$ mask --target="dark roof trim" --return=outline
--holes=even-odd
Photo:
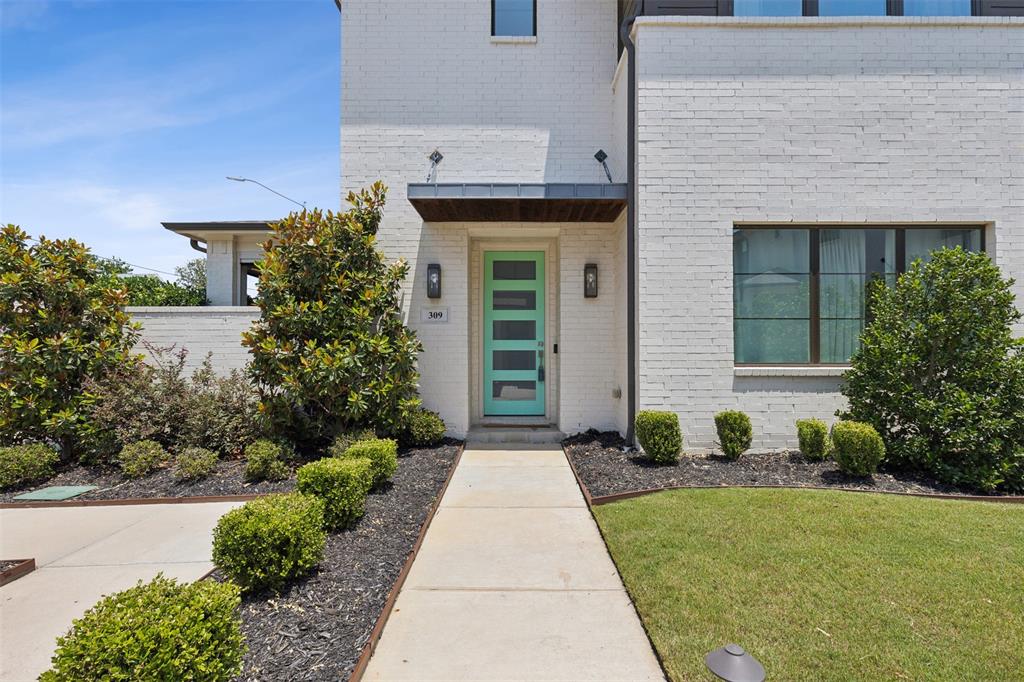
[[[626,205],[627,189],[625,184],[583,183],[450,183],[440,184],[414,183],[408,185],[407,195],[410,202],[426,222],[612,222],[617,219]]]
[[[209,222],[161,222],[166,229],[177,232],[212,231],[239,231],[252,230],[257,231],[270,229],[270,225],[279,221],[213,221]]]

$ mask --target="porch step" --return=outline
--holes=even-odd
[[[467,444],[497,443],[559,444],[566,436],[552,425],[536,426],[525,425],[521,426],[509,425],[498,425],[490,426],[484,425],[471,428],[467,434],[466,439]]]

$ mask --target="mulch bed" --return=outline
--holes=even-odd
[[[315,572],[290,586],[281,595],[263,594],[244,597],[241,610],[243,631],[248,647],[241,680],[335,680],[348,678],[383,608],[388,595],[457,456],[460,443],[449,440],[439,447],[406,450],[399,453],[399,467],[389,485],[368,495],[365,515],[354,528],[329,535],[323,560]],[[213,579],[224,579],[215,571]]]
[[[22,502],[14,499],[15,495],[49,486],[97,485],[98,489],[73,498],[73,500],[100,500],[141,498],[243,495],[291,491],[295,486],[294,477],[282,481],[249,483],[244,480],[245,461],[241,460],[220,460],[211,475],[196,481],[179,481],[174,478],[172,467],[160,469],[145,477],[133,480],[125,478],[117,467],[108,465],[70,465],[60,470],[50,479],[0,493],[0,502]]]
[[[627,453],[622,450],[625,443],[616,432],[601,433],[589,432],[570,437],[563,441],[563,446],[578,475],[593,497],[657,488],[679,486],[767,485],[803,487],[830,487],[887,492],[960,495],[979,495],[978,491],[964,490],[922,477],[900,472],[881,472],[869,477],[846,476],[831,460],[820,462],[807,460],[798,451],[782,450],[744,453],[738,461],[730,461],[717,454],[683,454],[676,465],[657,465],[635,452]]]

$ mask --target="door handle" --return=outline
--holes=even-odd
[[[542,384],[545,380],[544,357],[544,352],[541,348],[537,351],[538,357],[538,368],[537,381]]]

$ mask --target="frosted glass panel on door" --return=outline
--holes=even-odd
[[[494,381],[492,384],[492,399],[504,401],[532,401],[536,399],[537,395],[535,381]]]

